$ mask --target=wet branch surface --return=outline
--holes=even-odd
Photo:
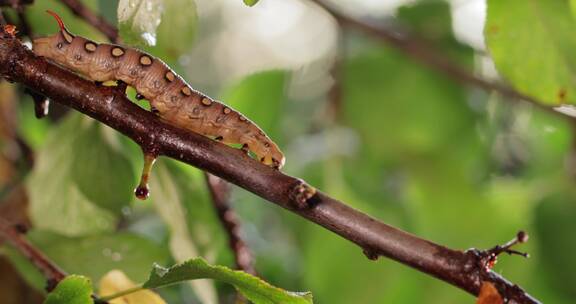
[[[473,251],[453,250],[418,237],[385,224],[319,191],[302,204],[298,199],[301,190],[305,184],[302,180],[284,174],[246,156],[242,151],[232,148],[200,135],[163,123],[153,114],[142,109],[125,97],[125,93],[113,87],[103,87],[95,84],[36,56],[16,39],[6,33],[0,32],[0,75],[12,81],[21,83],[56,102],[75,109],[117,130],[132,139],[146,150],[157,151],[159,155],[170,157],[189,164],[237,185],[263,198],[322,226],[361,247],[368,257],[375,259],[379,256],[385,256],[454,285],[477,296],[483,281],[490,281],[510,303],[539,303],[518,286],[509,282],[498,274],[488,270],[482,259]]]

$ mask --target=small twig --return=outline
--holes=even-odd
[[[83,19],[88,23],[101,32],[113,43],[118,43],[119,41],[118,31],[116,27],[112,25],[101,16],[95,13],[81,2],[77,0],[60,0],[63,4],[67,6],[75,15]]]
[[[113,299],[137,292],[142,290],[145,288],[141,285],[139,285],[134,287],[123,290],[113,294],[100,297],[99,299],[102,303],[103,300],[104,302],[113,300]]]
[[[519,231],[515,237],[515,238],[506,243],[502,245],[497,245],[492,248],[487,250],[483,250],[471,249],[468,251],[475,253],[479,258],[479,262],[486,271],[490,271],[496,263],[498,256],[504,253],[511,255],[519,255],[528,258],[530,254],[521,252],[511,249],[514,246],[518,244],[527,242],[529,237],[524,231]]]
[[[5,220],[0,217],[0,235],[11,244],[35,266],[47,279],[47,283],[46,290],[49,291],[53,290],[60,281],[66,277],[65,272],[61,270],[58,266],[53,263],[40,251],[27,240],[22,235],[20,231]]]
[[[343,79],[343,60],[345,56],[345,47],[343,41],[344,39],[343,34],[340,37],[338,48],[338,53],[332,66],[330,73],[334,81],[331,87],[328,92],[328,105],[327,109],[328,114],[328,118],[331,123],[338,122],[342,118],[343,102],[343,85],[342,87]]]
[[[487,91],[494,91],[506,97],[511,101],[522,100],[531,104],[537,108],[563,118],[573,121],[576,118],[557,111],[552,107],[547,106],[541,101],[527,95],[521,93],[505,85],[487,80],[477,76],[463,68],[438,52],[430,44],[423,40],[412,37],[405,33],[393,32],[387,29],[375,26],[348,16],[339,12],[328,5],[321,0],[311,0],[327,11],[341,24],[347,27],[358,29],[368,35],[402,51],[407,55],[443,73],[456,81],[466,84],[472,85]]]
[[[230,197],[230,185],[225,181],[216,176],[206,173],[205,172],[206,181],[212,200],[215,209],[216,209],[218,217],[224,229],[227,233],[229,241],[229,245],[233,252],[237,268],[251,274],[256,275],[256,271],[253,264],[253,257],[249,248],[240,235],[240,225],[238,217],[230,205],[229,199]]]
[[[15,8],[25,5],[33,4],[34,0],[0,0],[0,6],[5,6]]]

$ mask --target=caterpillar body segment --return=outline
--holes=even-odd
[[[51,36],[34,39],[33,50],[38,56],[43,56],[96,82],[104,82],[114,80],[120,80],[135,88],[139,95],[149,101],[152,109],[162,120],[172,125],[215,138],[226,144],[241,144],[256,155],[261,162],[267,165],[280,168],[284,165],[285,159],[278,147],[257,125],[235,110],[195,90],[161,60],[137,49],[111,44],[99,44],[85,38],[73,35],[65,27],[61,19],[54,12],[49,12],[58,22],[61,31]]]

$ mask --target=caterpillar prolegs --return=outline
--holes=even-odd
[[[208,136],[227,144],[242,144],[244,150],[252,151],[262,163],[279,169],[284,165],[285,159],[278,147],[257,125],[235,110],[195,90],[161,60],[137,49],[106,43],[100,44],[72,34],[68,31],[60,17],[49,10],[48,13],[55,17],[61,31],[51,36],[39,38],[33,41],[33,50],[37,55],[43,56],[96,82],[102,82],[114,80],[123,82],[135,88],[138,93],[137,97],[144,98],[150,103],[152,112],[156,113],[163,121],[181,128]],[[147,155],[137,197],[147,197],[146,183],[154,158]]]

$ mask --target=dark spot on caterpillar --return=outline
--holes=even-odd
[[[55,46],[59,49],[62,49],[63,45],[64,44],[60,42]]]
[[[82,56],[80,54],[76,54],[75,53],[74,58],[76,61],[81,61],[82,60]]]
[[[156,90],[157,89],[161,87],[161,85],[160,81],[156,80],[154,80],[153,82],[153,86]]]
[[[125,52],[122,48],[118,47],[113,47],[115,48],[112,48],[111,52],[112,56],[117,57],[119,57],[125,54]]]
[[[201,103],[206,106],[210,106],[212,103],[212,102],[209,98],[205,97],[203,99],[202,97]]]
[[[260,160],[260,162],[264,162],[265,158],[266,157],[262,157]]]
[[[178,100],[178,96],[173,95],[173,96],[170,97],[170,99],[172,102],[176,102]]]
[[[98,46],[94,43],[90,41],[89,41],[85,43],[84,47],[86,51],[91,53],[92,52],[96,51],[97,47]]]
[[[130,75],[135,76],[139,75],[138,74],[138,69],[134,68],[133,67],[130,71]]]
[[[152,58],[150,56],[146,55],[142,55],[139,61],[141,65],[146,66],[150,66],[152,63]]]
[[[105,64],[105,67],[108,69],[112,69],[113,67],[113,63],[109,61],[108,60]]]
[[[230,113],[231,111],[231,109],[227,107],[224,107],[223,109],[223,113],[226,115]]]
[[[135,97],[137,100],[141,100],[145,98],[144,96],[139,93],[137,93]]]
[[[266,142],[265,141],[264,145],[267,149],[268,148],[271,146],[270,143]]]
[[[222,141],[223,139],[223,137],[222,136],[218,136],[214,138],[216,141]]]
[[[174,73],[173,73],[170,71],[168,71],[165,75],[165,79],[170,82],[174,81],[175,77]]]
[[[184,86],[181,90],[182,93],[187,96],[191,96],[192,95],[192,91],[191,90],[188,86]]]
[[[157,108],[153,107],[151,107],[151,112],[155,114],[159,114],[159,110]]]

